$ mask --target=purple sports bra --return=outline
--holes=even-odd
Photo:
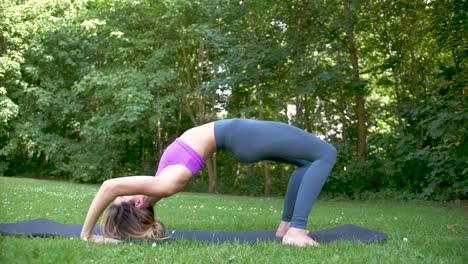
[[[166,166],[178,164],[182,165],[188,168],[192,172],[192,176],[195,176],[201,169],[205,163],[203,158],[194,150],[182,140],[180,138],[176,138],[176,140],[168,146],[162,155],[159,164],[156,174],[156,177]]]

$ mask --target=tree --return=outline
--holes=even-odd
[[[467,44],[466,1],[344,0],[310,1],[222,1],[202,0],[148,1],[105,0],[41,1],[9,1],[1,3],[0,70],[0,173],[7,175],[51,176],[89,182],[98,182],[106,178],[137,174],[153,174],[164,148],[186,129],[221,118],[244,117],[288,122],[326,139],[339,149],[339,159],[323,190],[334,195],[358,196],[363,192],[390,189],[418,194],[430,199],[466,199],[466,117]],[[267,162],[243,167],[221,152],[207,163],[208,171],[202,171],[191,190],[205,190],[199,183],[208,183],[208,190],[231,193],[276,195],[284,193],[290,166]]]

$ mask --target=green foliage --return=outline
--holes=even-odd
[[[18,112],[18,105],[17,105],[7,96],[6,91],[4,87],[0,87],[0,104],[1,108],[0,117],[0,122],[2,125],[2,127],[6,124],[13,118],[17,116]]]
[[[60,177],[85,182],[98,182],[108,178],[133,174],[154,174],[160,154],[173,139],[192,126],[226,117],[251,117],[289,122],[320,136],[335,145],[340,153],[338,161],[324,189],[328,195],[358,197],[363,193],[396,190],[437,200],[467,199],[467,125],[466,92],[468,71],[466,56],[466,1],[406,1],[402,0],[332,1],[310,2],[298,0],[286,1],[191,1],[63,0],[55,1],[3,1],[0,6],[0,174]],[[222,154],[218,154],[218,192],[258,195],[264,190],[264,165],[241,166]],[[272,195],[283,195],[291,167],[270,163]],[[207,172],[203,171],[191,189],[206,191]],[[357,105],[365,107],[366,131],[358,126]],[[365,157],[358,157],[357,145],[364,136],[367,146]],[[356,99],[357,94],[364,95],[365,105]],[[350,14],[345,13],[343,3],[349,3]],[[357,67],[353,63],[350,54],[357,55]],[[350,32],[353,36],[355,51],[350,44]],[[358,79],[352,72],[358,69]]]

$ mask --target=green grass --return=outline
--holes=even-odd
[[[468,263],[468,217],[466,206],[454,204],[448,206],[420,201],[401,202],[377,200],[375,201],[320,201],[316,203],[308,225],[310,230],[322,229],[348,223],[359,225],[387,233],[389,237],[388,241],[382,244],[365,244],[345,242],[335,243],[317,248],[298,248],[272,243],[263,243],[253,246],[242,244],[207,244],[183,241],[153,247],[150,243],[136,244],[124,243],[116,244],[95,244],[68,238],[38,238],[7,236],[0,236],[0,263],[217,263]],[[271,198],[259,198],[189,193],[182,193],[160,202],[156,209],[157,215],[169,228],[201,230],[242,230],[275,229],[281,216],[282,200]],[[11,222],[43,217],[65,223],[82,223],[89,205],[98,186],[52,181],[0,177],[0,222]],[[409,239],[404,243],[403,238]]]

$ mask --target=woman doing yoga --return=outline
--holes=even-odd
[[[216,150],[225,150],[239,162],[250,163],[265,160],[270,160],[293,164],[298,166],[291,176],[288,185],[284,205],[282,220],[276,232],[276,237],[282,237],[283,243],[297,246],[318,245],[313,239],[308,236],[307,225],[308,216],[336,160],[337,152],[333,146],[309,133],[296,127],[278,122],[243,119],[227,119],[206,124],[188,130],[167,147],[160,160],[156,176],[135,176],[118,178],[107,180],[102,184],[91,204],[82,229],[81,238],[97,242],[111,241],[111,239],[93,235],[92,230],[100,215],[104,211],[102,223],[103,232],[106,236],[115,238],[128,237],[162,239],[165,235],[165,228],[160,222],[155,221],[152,206],[161,199],[168,197],[182,190],[204,165],[205,160]]]

